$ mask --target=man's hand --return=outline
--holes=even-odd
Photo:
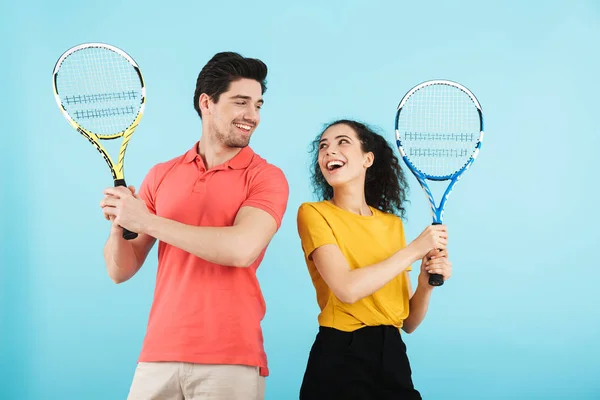
[[[135,193],[135,188],[131,185],[129,188],[121,187],[111,187],[104,190],[105,197],[100,203],[105,218],[113,223],[113,229],[125,228],[133,232],[142,233],[147,221],[152,215],[147,209],[145,202]]]

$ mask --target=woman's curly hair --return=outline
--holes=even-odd
[[[324,132],[330,127],[344,123],[355,131],[360,141],[363,152],[371,152],[375,155],[373,164],[367,169],[365,183],[365,196],[367,204],[384,212],[392,213],[404,218],[405,210],[404,205],[409,188],[395,153],[383,136],[377,133],[370,127],[365,124],[351,120],[343,119],[329,123],[311,144],[312,163],[311,172],[311,181],[314,192],[320,200],[330,200],[333,196],[333,189],[327,182],[321,171],[318,161],[320,140]]]

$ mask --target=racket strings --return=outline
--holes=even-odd
[[[139,94],[134,91],[128,91],[126,92],[110,93],[106,93],[89,95],[65,96],[64,99],[65,104],[70,105],[79,104],[86,103],[84,104],[102,102],[114,100],[129,100],[136,99]]]
[[[468,157],[471,153],[466,149],[441,149],[419,148],[410,148],[408,152],[409,157],[415,157],[438,158],[453,158],[451,157],[463,158]]]
[[[79,120],[83,119],[98,118],[104,118],[117,116],[121,115],[136,114],[138,110],[132,106],[128,106],[126,107],[114,108],[106,109],[80,110],[75,111],[75,117]]]
[[[421,88],[411,95],[402,108],[398,118],[398,131],[403,149],[410,162],[419,170],[428,175],[442,177],[450,175],[462,168],[473,154],[480,136],[480,118],[476,107],[469,95],[457,87],[445,84],[433,84]]]
[[[119,53],[103,47],[86,47],[72,53],[63,60],[57,75],[57,90],[63,106],[69,115],[82,127],[100,137],[114,137],[129,128],[135,120],[142,106],[143,94],[143,87],[137,72],[131,63]]]

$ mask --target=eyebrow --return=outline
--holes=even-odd
[[[232,99],[241,99],[250,101],[253,99],[249,96],[241,95],[236,95],[229,98]],[[264,104],[264,100],[263,99],[259,99],[257,102],[257,103]]]
[[[352,140],[349,136],[345,135],[339,135],[335,137],[335,139],[344,138],[348,138],[346,139]],[[327,141],[327,138],[322,138],[324,139],[321,139],[319,143],[324,142],[322,141]]]

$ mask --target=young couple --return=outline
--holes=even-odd
[[[279,229],[288,201],[288,183],[282,171],[252,151],[248,143],[259,123],[267,72],[264,62],[228,52],[216,54],[202,69],[197,80],[193,104],[202,121],[202,136],[185,154],[152,167],[139,188],[107,187],[100,205],[106,219],[111,220],[111,231],[104,252],[108,275],[116,284],[128,280],[140,269],[154,243],[158,240],[158,267],[155,292],[146,333],[128,399],[263,399],[268,368],[260,323],[265,314],[265,303],[255,273],[275,232]],[[318,318],[319,331],[311,350],[300,391],[300,399],[421,399],[413,386],[410,368],[400,330],[411,333],[424,319],[433,287],[428,284],[428,273],[438,273],[449,279],[452,269],[446,249],[448,237],[445,225],[429,226],[414,240],[407,245],[401,220],[407,185],[395,153],[382,136],[359,122],[343,120],[330,123],[314,142],[313,187],[323,201],[303,203],[297,212],[297,226],[305,258],[321,311]],[[412,290],[408,273],[412,264],[422,259],[417,290]],[[129,241],[122,239],[122,227],[138,233],[138,238]]]

